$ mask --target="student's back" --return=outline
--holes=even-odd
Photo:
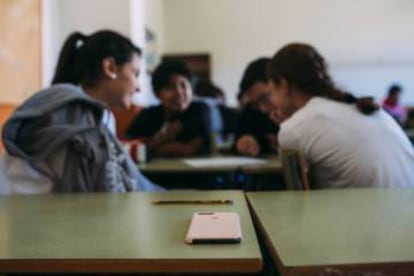
[[[283,116],[287,118],[281,125],[279,136],[279,144],[282,149],[302,149],[312,175],[314,175],[313,183],[314,187],[333,188],[364,187],[414,187],[414,150],[406,136],[399,125],[375,103],[371,97],[358,98],[351,94],[340,90],[333,83],[328,73],[324,59],[312,46],[300,43],[293,43],[285,46],[274,55],[270,64],[269,71],[272,82],[272,96]]]
[[[312,166],[315,187],[326,188],[373,187],[414,187],[414,150],[407,137],[402,130],[386,112],[379,110],[375,115],[369,116],[364,115],[357,111],[355,106],[337,102],[324,98],[314,97],[303,108],[298,111],[287,121],[281,124],[279,135],[279,143],[284,148],[301,148],[304,152],[307,160]]]
[[[137,190],[131,172],[124,174],[125,179],[117,181],[103,174],[107,161],[111,155],[110,150],[111,144],[121,154],[122,149],[110,132],[101,122],[105,107],[99,102],[89,97],[76,86],[65,84],[67,85],[56,85],[37,93],[23,104],[19,108],[11,117],[4,126],[3,139],[9,154],[13,156],[29,161],[33,169],[46,176],[39,185],[39,191],[45,189],[56,192],[107,191],[114,191]],[[21,182],[9,187],[9,193],[28,190]],[[13,177],[14,170],[6,170],[9,179]],[[124,182],[129,186],[117,185]],[[124,170],[130,170],[129,166],[125,166]]]

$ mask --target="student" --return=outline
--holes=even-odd
[[[239,118],[236,130],[236,137],[235,148],[237,152],[244,155],[255,156],[262,154],[276,152],[277,146],[277,142],[278,124],[275,124],[270,118],[270,114],[275,107],[272,104],[270,94],[270,82],[266,70],[271,58],[260,58],[251,62],[246,68],[239,86],[240,90],[238,98],[241,108],[241,114]]]
[[[220,88],[208,80],[199,80],[196,85],[194,91],[195,95],[194,100],[206,104],[209,108],[211,119],[211,129],[215,135],[215,140],[216,146],[222,150],[232,145],[234,137],[239,114],[238,109],[225,106],[225,94]]]
[[[357,98],[336,88],[328,74],[324,59],[312,46],[298,43],[292,43],[279,50],[271,60],[269,72],[272,82],[272,95],[281,112],[288,117],[281,125],[278,137],[280,148],[285,149],[302,149],[313,176],[314,187],[327,188],[374,187],[414,187],[414,150],[409,140],[400,127],[391,116],[376,105],[371,98]]]
[[[198,80],[195,86],[194,93],[196,97],[204,99],[210,99],[215,101],[218,105],[223,105],[223,107],[226,103],[225,95],[223,91],[220,87],[217,86],[209,80]]]
[[[402,90],[401,86],[397,85],[392,85],[389,89],[387,96],[384,100],[382,104],[383,108],[396,120],[399,124],[404,125],[406,121],[407,117],[407,110],[401,105],[400,105],[399,101]]]
[[[139,90],[137,79],[140,71],[140,64],[141,51],[127,38],[112,31],[99,31],[89,36],[77,32],[70,35],[63,46],[53,80],[54,85],[36,93],[22,104],[5,124],[3,131],[3,139],[7,153],[1,160],[0,170],[2,174],[0,194],[23,193],[74,192],[115,192],[160,190],[137,170],[135,165],[108,127],[112,119],[108,108],[128,108],[131,104],[132,95]]]
[[[208,108],[205,104],[197,102],[192,102],[192,97],[191,76],[190,72],[183,62],[177,61],[170,61],[161,63],[155,70],[152,77],[152,83],[155,94],[160,101],[160,105],[147,108],[141,111],[139,115],[132,121],[126,132],[126,136],[130,138],[142,138],[147,145],[150,157],[180,157],[191,156],[201,154],[206,154],[210,152],[211,128]]]

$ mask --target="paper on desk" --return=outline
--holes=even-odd
[[[246,157],[211,157],[209,158],[200,158],[184,159],[184,162],[189,166],[198,168],[201,167],[210,167],[231,166],[255,165],[265,164],[267,161],[262,159]]]

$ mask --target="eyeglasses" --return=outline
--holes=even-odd
[[[271,96],[270,92],[264,92],[266,93],[262,93],[260,96],[253,100],[253,99],[248,100],[248,105],[252,107],[253,108],[261,110],[264,109],[268,109],[269,105],[270,103],[271,105]]]

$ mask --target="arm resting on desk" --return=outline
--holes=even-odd
[[[196,154],[199,153],[203,145],[203,141],[201,137],[197,137],[185,143],[175,141],[167,142],[151,149],[150,147],[150,149],[155,155],[172,156],[170,157],[178,156],[182,157],[191,156]]]

